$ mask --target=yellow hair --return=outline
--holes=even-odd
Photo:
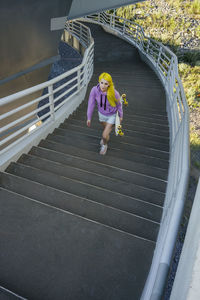
[[[107,90],[107,98],[111,106],[114,107],[116,106],[116,102],[118,102],[118,101],[115,97],[115,93],[114,86],[111,75],[107,73],[103,72],[105,73],[100,74],[99,78],[99,82],[100,82],[102,78],[103,79],[107,81],[108,81],[109,85],[108,89]]]

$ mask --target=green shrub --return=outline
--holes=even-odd
[[[191,66],[195,66],[198,61],[200,61],[200,51],[188,51],[184,53],[181,58],[182,61],[191,65]]]
[[[189,8],[189,12],[192,14],[200,14],[200,1],[199,0],[195,0],[191,3],[191,7]]]
[[[195,150],[199,150],[200,148],[200,140],[198,134],[196,133],[191,132],[190,135],[190,139],[191,149],[195,151]]]

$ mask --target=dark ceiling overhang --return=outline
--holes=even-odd
[[[143,1],[145,0],[130,0],[132,1],[124,0],[73,0],[68,14],[67,19],[70,20],[78,18],[95,13],[97,13],[101,11],[115,8],[132,4]]]

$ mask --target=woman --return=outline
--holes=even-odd
[[[120,94],[115,90],[111,75],[107,73],[102,73],[99,77],[99,81],[98,85],[93,87],[90,93],[88,102],[87,117],[87,126],[90,127],[91,125],[91,120],[95,105],[95,102],[97,102],[99,120],[103,127],[102,138],[100,142],[101,147],[100,154],[105,155],[107,151],[108,143],[110,135],[112,128],[115,123],[116,114],[118,110],[120,121],[122,123],[123,116],[122,105],[120,101]]]

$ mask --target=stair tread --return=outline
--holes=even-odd
[[[0,287],[0,299],[3,300],[23,300],[23,298],[21,296],[17,295],[11,291],[1,286]]]
[[[162,159],[151,157],[146,156],[148,155],[133,153],[129,151],[125,150],[122,151],[119,146],[116,148],[112,147],[112,144],[108,144],[108,149],[106,155],[106,157],[112,157],[117,160],[120,159],[126,160],[127,162],[131,162],[143,165],[145,169],[148,169],[152,171],[161,170],[161,172],[166,172],[168,165],[166,161],[162,161]],[[64,144],[70,146],[79,147],[83,150],[94,152],[99,154],[100,148],[100,143],[99,143],[101,138],[94,140],[92,136],[87,138],[81,139],[79,134],[75,135],[76,134],[69,135],[69,131],[67,136],[63,136],[56,134],[52,134],[47,137],[47,140],[53,141]]]
[[[126,114],[124,114],[123,123],[124,124],[127,126],[133,126],[134,124],[138,124],[136,125],[147,128],[151,127],[156,129],[160,129],[164,131],[169,131],[169,126],[166,124],[162,124],[156,119],[152,120],[152,122],[148,122],[148,120],[143,118],[144,119],[140,119],[136,117],[134,119],[134,115],[133,114],[132,118],[127,119],[126,116]],[[78,111],[80,110],[76,111],[72,114],[70,115],[69,120],[76,120],[85,121],[85,123],[87,118],[86,113],[85,111],[85,114],[82,110]],[[99,122],[97,111],[94,111],[92,118],[92,122]]]
[[[168,147],[164,146],[164,149],[162,149],[163,147],[162,143],[160,143],[156,141],[151,141],[151,143],[145,143],[144,139],[140,137],[137,136],[133,137],[129,134],[130,135],[126,134],[126,127],[122,124],[123,129],[125,133],[125,136],[124,134],[123,138],[119,137],[116,137],[114,132],[115,131],[111,132],[112,140],[111,138],[110,142],[116,141],[114,142],[123,142],[135,145],[135,146],[138,145],[145,147],[143,148],[148,148],[153,150],[157,152],[163,152],[169,155],[168,151]],[[74,125],[73,130],[75,131],[76,129],[86,135],[88,134],[89,135],[100,136],[102,131],[102,128],[100,124],[98,123],[97,122],[93,128],[93,125],[89,128],[86,129],[86,122],[83,127],[78,125],[79,124]],[[67,125],[68,124],[64,123],[57,129],[66,129],[70,132],[72,132],[72,128],[68,128],[66,127]],[[161,144],[162,148],[160,149],[156,149],[156,146],[160,146],[158,145]],[[128,133],[128,128],[127,131]],[[85,125],[85,129],[84,127]]]
[[[149,126],[149,123],[146,127],[143,125],[139,124],[135,124],[133,125],[123,121],[122,126],[127,130],[141,132],[145,132],[156,135],[160,136],[164,136],[169,137],[169,130],[160,128],[153,128]],[[70,117],[72,118],[65,120],[64,124],[71,124],[76,125],[81,127],[85,127],[86,125],[86,120],[81,120]],[[96,129],[100,128],[100,124],[98,120],[92,120],[92,128]],[[89,127],[88,130],[90,129]],[[61,127],[62,129],[62,126]]]
[[[94,222],[31,200],[26,198],[1,189],[1,196],[0,206],[1,216],[0,220],[1,226],[1,230],[4,234],[0,244],[0,252],[7,255],[0,256],[1,272],[1,282],[8,282],[18,294],[25,295],[29,299],[36,299],[39,294],[41,299],[47,299],[51,300],[55,299],[68,298],[70,286],[73,291],[74,298],[79,299],[80,293],[77,284],[81,290],[81,295],[87,298],[90,294],[92,288],[94,289],[93,298],[101,295],[102,299],[107,299],[108,294],[114,299],[120,299],[128,292],[129,295],[136,293],[138,298],[141,293],[149,267],[150,267],[154,248],[154,243]],[[131,280],[130,275],[134,269],[138,269],[137,276],[137,280]],[[53,277],[48,275],[53,273]],[[11,235],[15,237],[11,239]]]
[[[151,198],[164,201],[165,193],[160,192],[153,189],[143,187],[132,183],[124,182],[119,179],[116,179],[108,177],[107,174],[98,174],[94,172],[83,170],[77,167],[73,167],[68,165],[63,165],[63,163],[54,162],[50,160],[32,156],[24,154],[18,161],[20,164],[24,164],[30,166],[62,176],[82,182],[101,187],[111,191],[115,191],[119,193],[139,199],[146,202],[151,201]]]
[[[155,142],[162,143],[169,143],[169,138],[168,136],[160,135],[152,133],[146,131],[144,132],[136,130],[134,129],[136,128],[131,129],[130,130],[128,126],[123,126],[123,123],[122,126],[127,137],[131,136],[135,137],[139,136],[141,139],[145,138]],[[70,122],[66,122],[59,127],[61,129],[63,129],[77,130],[78,131],[88,133],[86,132],[90,131],[94,134],[98,134],[100,129],[102,130],[99,123],[99,126],[93,126],[93,125],[89,128],[86,127],[86,123],[83,124],[83,126],[81,126],[78,124],[74,124]],[[114,131],[110,133],[113,136],[115,136]]]
[[[136,113],[132,112],[128,113],[126,110],[126,108],[123,108],[124,116],[124,121],[129,122],[131,123],[133,119],[134,120],[140,122],[151,124],[154,124],[158,126],[161,126],[167,129],[169,128],[168,121],[167,117],[159,116],[161,117],[157,116],[151,115],[153,116],[146,115],[142,115],[142,113],[140,112]],[[78,109],[74,114],[74,116],[78,116],[81,119],[85,119],[86,117],[87,107],[87,103],[85,103],[85,105],[79,108]],[[95,109],[94,113],[93,114],[92,119],[98,120],[97,110]]]
[[[133,108],[127,96],[127,100],[129,103],[128,106],[124,106],[123,109],[127,116],[143,116],[148,118],[153,118],[157,117],[163,120],[168,121],[168,118],[167,113],[168,112],[164,111],[149,109],[145,109],[144,107],[139,109]],[[79,112],[80,108],[84,110],[87,109],[88,102],[86,97],[86,100],[81,103],[78,110]],[[94,86],[96,83],[97,82],[94,82]],[[132,99],[130,99],[131,102]],[[131,112],[130,110],[131,108]],[[116,77],[116,74],[115,75]],[[122,92],[121,93],[122,95]]]
[[[142,144],[145,145],[149,145],[161,146],[164,144],[168,145],[169,143],[169,138],[145,133],[138,132],[133,130],[129,130],[125,128],[124,128],[125,138],[128,138],[126,139],[133,137],[133,138],[141,140]],[[66,129],[69,131],[75,131],[79,132],[83,134],[85,133],[86,134],[89,132],[93,134],[94,135],[100,135],[102,131],[103,130],[98,130],[94,128],[90,128],[88,129],[85,123],[85,127],[83,127],[68,123],[69,124],[64,123],[66,124],[61,125],[60,128]],[[110,134],[114,137],[114,131]]]
[[[113,178],[120,179],[118,180],[127,182],[134,183],[138,185],[141,185],[148,188],[153,188],[159,191],[164,192],[166,187],[166,182],[160,179],[154,178],[132,171],[126,170],[110,165],[105,164],[102,162],[92,161],[88,159],[81,157],[75,156],[71,154],[64,153],[46,148],[38,147],[33,147],[29,153],[32,155],[34,155],[52,160],[63,164],[72,166],[102,175],[106,174],[106,176]]]
[[[128,161],[122,158],[118,158],[118,159],[112,157],[112,155],[108,156],[109,152],[104,156],[98,155],[100,154],[96,152],[83,149],[77,148],[77,146],[73,146],[64,144],[60,142],[56,142],[52,140],[44,140],[40,142],[39,146],[50,149],[56,150],[65,153],[72,154],[75,156],[81,157],[99,162],[104,162],[102,163],[106,164],[127,170],[136,172],[153,177],[153,178],[157,178],[165,180],[167,179],[167,175],[165,170],[162,170],[157,168],[147,168],[147,166],[143,164],[135,163],[137,162]],[[152,172],[152,169],[153,169],[154,172]]]
[[[111,132],[111,136],[114,141],[120,139],[118,138],[122,138],[124,141],[125,142],[136,144],[141,146],[151,148],[156,150],[167,151],[168,153],[169,147],[169,143],[165,143],[149,139],[147,139],[143,137],[138,133],[134,136],[135,135],[128,135],[126,132],[126,130],[124,130],[124,134],[125,133],[123,137],[117,137],[114,135],[114,131],[112,134]],[[72,135],[72,134],[76,134],[91,135],[98,136],[100,137],[102,133],[102,130],[98,130],[91,128],[88,131],[87,128],[82,128],[77,126],[73,126],[73,128],[72,125],[67,128],[68,133]]]
[[[101,215],[102,210],[106,211],[107,208],[112,208],[130,213],[156,222],[160,222],[161,215],[162,211],[161,207],[157,205],[132,198],[133,199],[125,198],[122,202],[121,199],[114,201],[110,201],[107,199],[101,199],[99,202],[94,199],[90,199],[80,196],[71,193],[67,191],[57,189],[39,182],[34,181],[11,173],[1,173],[2,185],[5,188],[17,193],[25,196],[56,207],[93,220],[97,221],[102,223],[105,222],[105,214]],[[23,188],[23,185],[26,185],[26,188]]]
[[[26,178],[62,191],[65,191],[72,194],[97,202],[107,201],[108,205],[104,206],[104,208],[110,215],[110,219],[107,219],[107,222],[111,222],[113,227],[123,231],[134,235],[143,237],[149,240],[155,241],[158,231],[159,223],[142,217],[137,215],[126,212],[109,206],[110,201],[115,198],[115,201],[123,202],[122,201],[123,196],[116,193],[111,193],[105,190],[84,184],[83,183],[73,182],[73,181],[51,173],[46,171],[42,171],[34,168],[18,164],[13,164],[9,166],[8,172],[17,176]],[[95,191],[95,197],[93,196]],[[102,201],[102,196],[104,198]]]
[[[156,167],[160,167],[165,169],[168,168],[168,159],[163,159],[163,154],[169,154],[153,149],[144,147],[140,145],[135,145],[124,142],[124,137],[118,137],[118,141],[111,136],[111,139],[108,144],[108,148],[113,150],[112,151],[113,156],[117,155],[118,152],[118,157],[123,155],[124,159],[129,159],[138,162],[144,162],[148,164],[152,165]],[[90,147],[90,144],[94,144],[96,149],[99,145],[101,137],[96,135],[90,134],[90,131],[82,134],[78,132],[70,131],[60,128],[56,128],[52,134],[47,137],[50,139],[58,136],[62,137],[63,142],[67,141],[68,144],[72,144],[76,145],[77,141],[79,141],[79,145],[86,146]],[[93,149],[95,148],[90,148]]]

